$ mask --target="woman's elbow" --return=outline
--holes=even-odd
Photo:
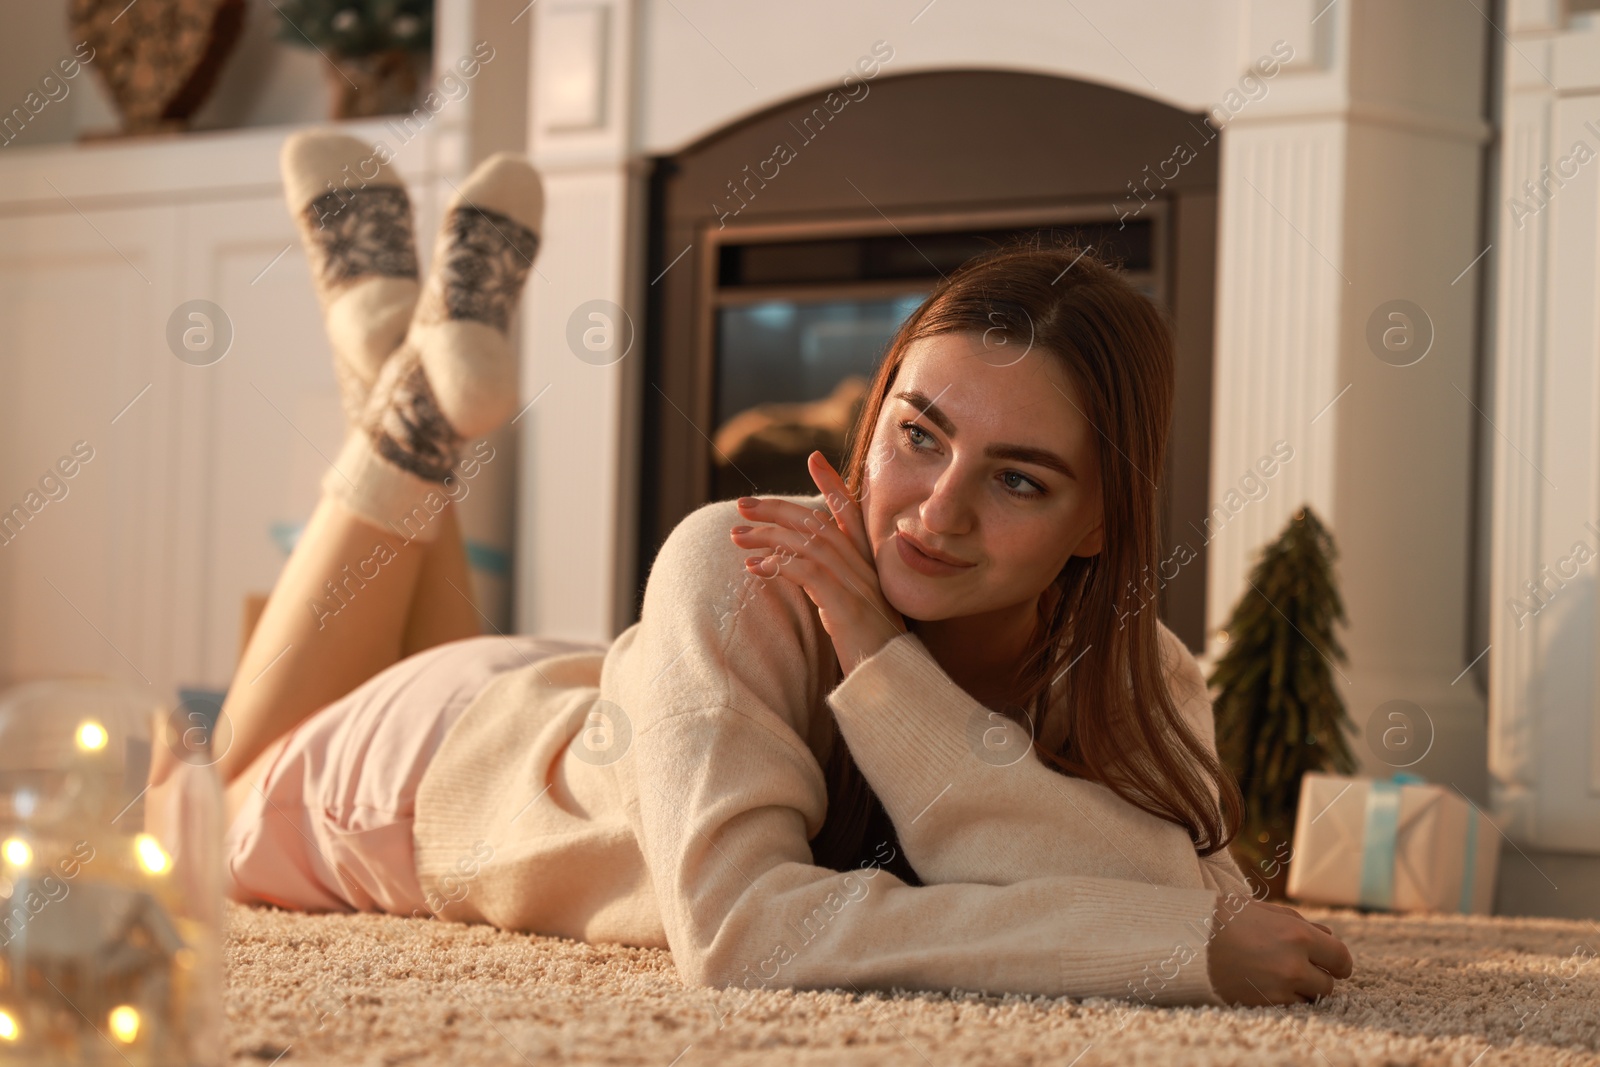
[[[785,971],[796,955],[781,942],[767,951],[752,951],[746,947],[698,946],[683,951],[673,948],[673,959],[681,979],[688,987],[714,989],[740,989],[752,992],[785,986]]]
[[[691,988],[724,988],[727,984],[724,967],[717,966],[710,957],[703,954],[684,952],[673,950],[673,960],[680,978],[685,986]]]

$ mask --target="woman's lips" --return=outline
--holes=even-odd
[[[953,564],[932,558],[917,549],[902,535],[897,531],[894,538],[899,556],[908,567],[922,574],[935,577],[952,575],[970,569],[971,564],[961,565]]]

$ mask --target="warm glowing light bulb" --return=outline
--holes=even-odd
[[[171,859],[154,837],[144,832],[135,837],[135,847],[140,864],[151,874],[161,874],[171,867]]]
[[[93,720],[85,720],[79,727],[76,734],[76,742],[79,748],[84,751],[97,751],[105,747],[108,737],[106,729],[99,723]]]
[[[20,1031],[15,1019],[6,1011],[0,1009],[0,1040],[15,1041],[19,1037]]]
[[[112,1010],[109,1015],[109,1027],[114,1037],[124,1043],[132,1043],[137,1037],[141,1020],[137,1009],[127,1005],[120,1005]]]
[[[13,866],[20,868],[28,867],[32,858],[32,849],[25,841],[19,838],[13,837],[6,840],[0,849],[3,853],[5,860]]]

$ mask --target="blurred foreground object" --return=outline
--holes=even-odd
[[[1393,911],[1490,914],[1497,874],[1502,835],[1493,819],[1455,791],[1407,773],[1396,773],[1392,779],[1363,779],[1313,773],[1304,775],[1294,839],[1294,861],[1289,868],[1288,895],[1309,903]]]
[[[74,38],[85,41],[95,50],[91,65],[106,86],[122,120],[122,133],[129,135],[182,131],[213,89],[220,68],[239,37],[245,14],[244,0],[143,0],[133,5],[124,0],[70,0],[69,29]]]
[[[330,61],[327,75],[331,98],[331,118],[355,118],[411,111],[415,105],[418,85],[432,58],[434,0],[283,0],[275,5],[282,20],[278,39],[295,46],[316,48]]]
[[[204,734],[178,727],[142,686],[95,680],[31,682],[0,694],[0,1066],[107,1065],[134,1067],[210,1067],[221,1062],[223,1039],[221,944],[221,791]],[[163,784],[147,789],[153,734],[169,769]]]
[[[1265,878],[1271,897],[1282,897],[1284,868],[1293,852],[1287,848],[1304,773],[1332,769],[1347,775],[1357,766],[1343,733],[1350,720],[1332,677],[1333,661],[1344,662],[1347,656],[1334,633],[1334,624],[1345,619],[1343,603],[1333,579],[1332,562],[1337,556],[1332,537],[1309,506],[1303,506],[1261,555],[1226,627],[1227,645],[1208,682],[1213,692],[1217,751],[1225,766],[1236,776],[1245,800],[1245,820],[1232,847],[1240,866]]]

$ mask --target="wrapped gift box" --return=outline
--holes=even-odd
[[[1451,912],[1488,914],[1492,904],[1502,835],[1492,818],[1454,790],[1405,773],[1378,780],[1312,772],[1302,778],[1286,895],[1308,903],[1410,912]]]

